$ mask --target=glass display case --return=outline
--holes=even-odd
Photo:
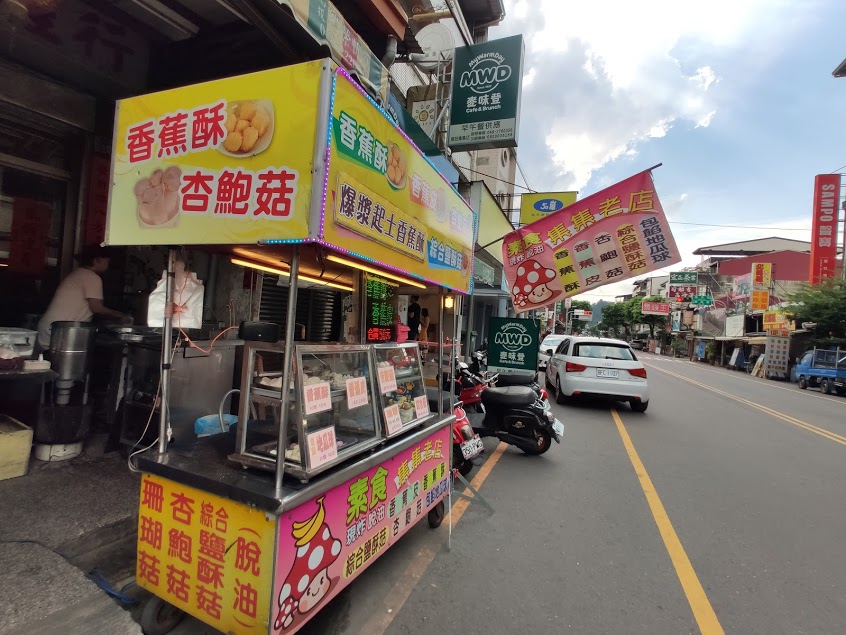
[[[289,391],[287,436],[285,444],[285,473],[303,481],[379,444],[383,438],[377,416],[370,347],[363,345],[316,345],[302,344],[294,348],[295,361]],[[275,471],[278,440],[281,420],[284,343],[246,342],[242,375],[242,398],[239,416],[236,453],[230,458],[245,465]]]
[[[431,417],[423,378],[421,352],[416,342],[409,343],[373,345],[373,351],[376,367],[376,382],[386,437],[393,437],[419,425]]]

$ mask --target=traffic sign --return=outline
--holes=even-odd
[[[695,305],[704,306],[709,306],[713,305],[713,300],[712,296],[704,295],[697,295],[692,297],[691,304]]]

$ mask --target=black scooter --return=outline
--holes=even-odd
[[[486,413],[467,414],[474,431],[482,437],[494,437],[518,448],[530,455],[539,455],[545,453],[549,448],[553,439],[560,444],[560,438],[563,433],[563,424],[556,419],[548,406],[530,386],[508,386],[488,388],[481,394]]]

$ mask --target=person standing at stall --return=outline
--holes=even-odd
[[[428,309],[424,307],[421,311],[420,326],[420,331],[419,335],[418,340],[424,342],[428,341],[428,331],[431,322]]]
[[[417,341],[419,334],[420,321],[421,313],[421,308],[418,302],[419,300],[419,296],[413,294],[410,298],[411,302],[407,311],[407,325],[409,328],[409,334],[408,339],[412,341]]]
[[[37,342],[41,350],[45,350],[49,348],[53,322],[73,321],[90,322],[94,315],[98,315],[123,321],[128,321],[129,317],[118,311],[109,308],[104,305],[102,274],[109,268],[110,254],[107,249],[99,247],[85,249],[77,258],[81,266],[66,277],[59,285],[45,313],[39,322]]]

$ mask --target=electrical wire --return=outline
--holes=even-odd
[[[515,152],[515,162],[527,188],[529,188],[529,191],[534,191],[529,184],[524,171]]]
[[[462,170],[483,176],[484,177],[516,187],[526,190],[530,193],[536,193],[536,191],[526,186],[522,186],[518,184],[478,171],[470,168],[461,167],[458,169]]]

